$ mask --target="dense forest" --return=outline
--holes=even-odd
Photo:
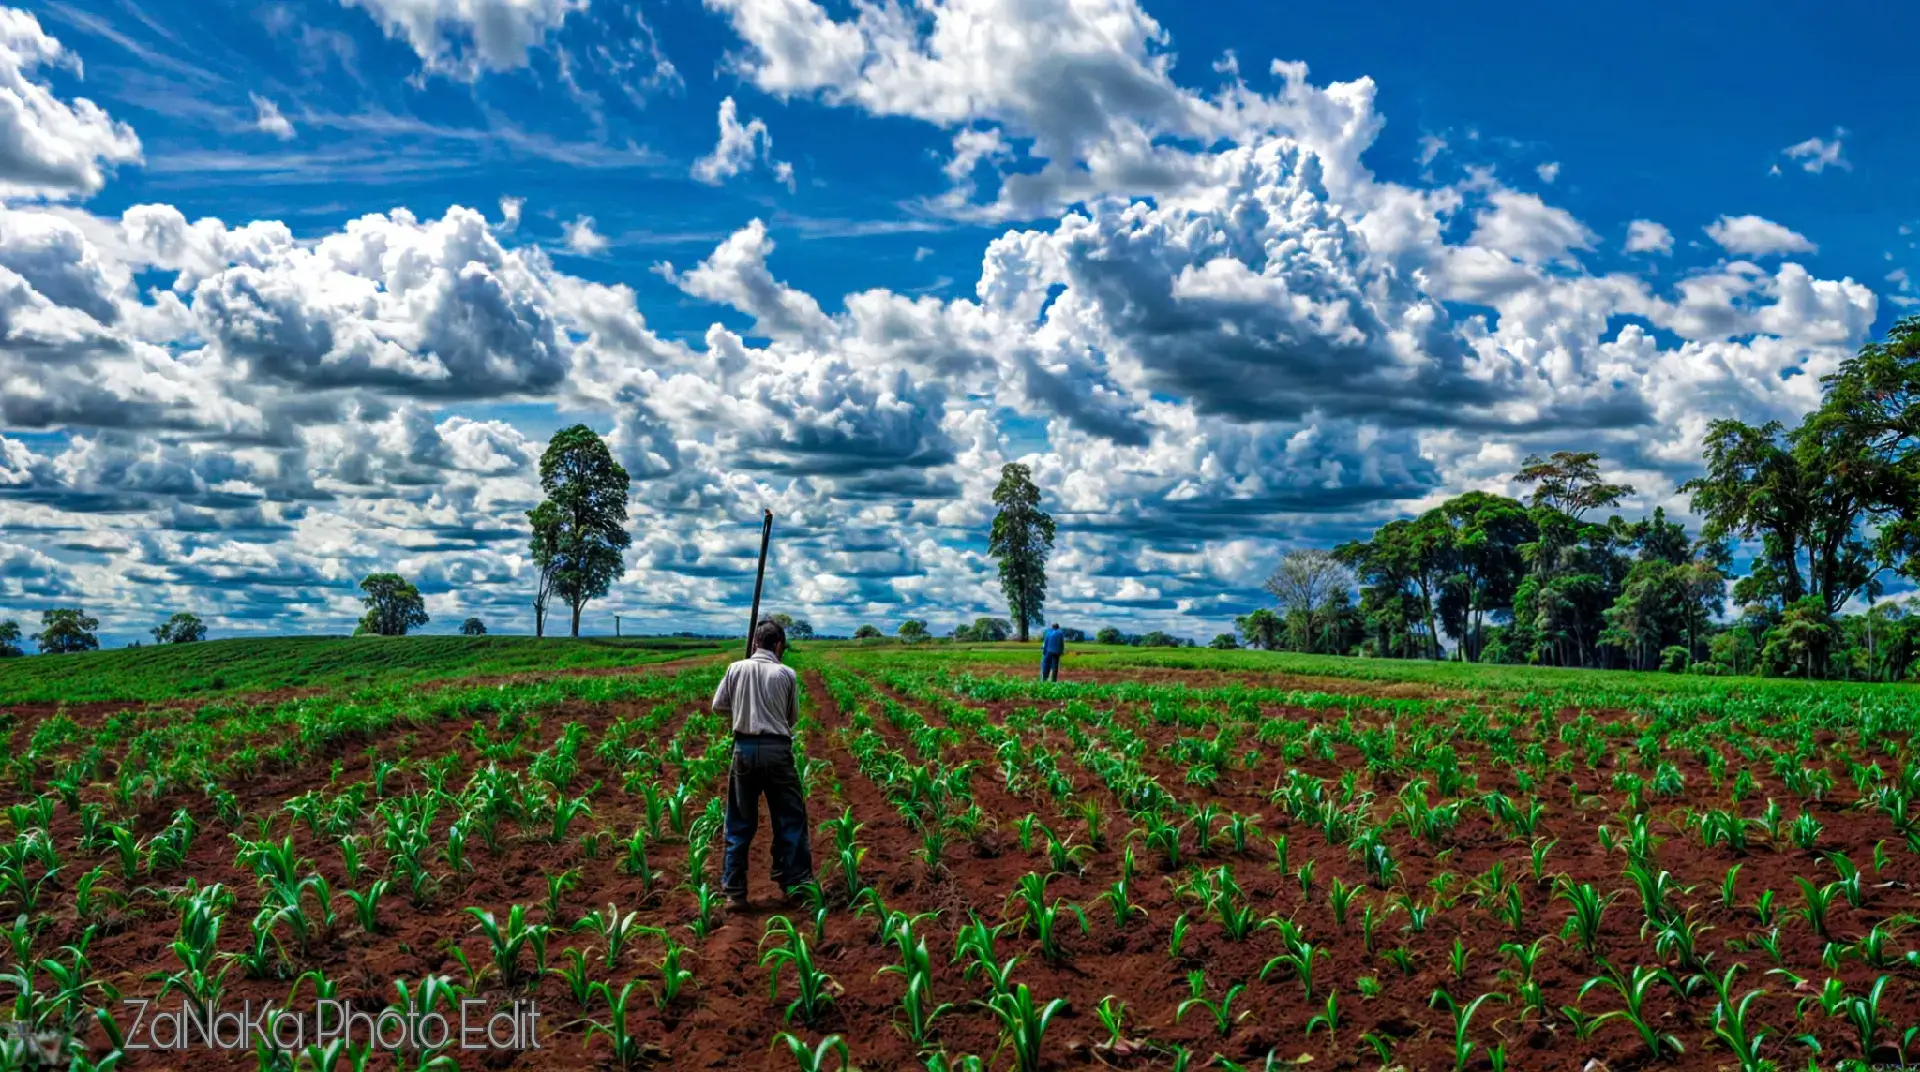
[[[1578,451],[1528,458],[1514,477],[1524,501],[1474,490],[1330,551],[1304,550],[1290,553],[1266,585],[1280,607],[1238,619],[1241,639],[1257,646],[1367,655],[1588,667],[1881,680],[1904,680],[1920,669],[1920,601],[1881,598],[1902,579],[1920,579],[1920,317],[1907,317],[1823,380],[1822,404],[1794,427],[1721,420],[1706,432],[1701,475],[1680,487],[1703,526],[1695,533],[1659,509],[1635,522],[1611,512],[1635,489],[1602,479],[1599,455]]]

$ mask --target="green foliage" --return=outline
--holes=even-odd
[[[33,637],[42,654],[66,654],[98,650],[99,644],[96,633],[99,627],[99,621],[78,608],[54,608],[42,612],[42,630]]]
[[[65,702],[156,701],[290,689],[409,688],[466,677],[502,677],[542,672],[643,665],[718,651],[713,642],[699,639],[641,638],[537,642],[531,637],[494,636],[473,639],[451,636],[409,636],[373,645],[340,637],[287,637],[212,640],[200,643],[85,652],[56,659],[17,659],[0,664],[0,704]]]
[[[585,424],[557,431],[540,460],[540,479],[545,499],[527,514],[532,531],[529,554],[539,573],[534,601],[537,635],[544,636],[549,598],[556,597],[571,608],[571,635],[578,638],[582,607],[591,600],[602,597],[625,570],[624,551],[632,540],[627,530],[629,479],[627,471],[613,458],[603,439]]]
[[[416,587],[395,573],[375,573],[365,578],[359,587],[365,593],[362,602],[368,608],[357,628],[356,633],[393,637],[404,636],[412,629],[426,624],[429,620],[422,595]]]
[[[1047,584],[1045,565],[1054,541],[1055,525],[1052,517],[1040,508],[1041,491],[1034,485],[1030,468],[1020,463],[1006,463],[992,497],[998,509],[988,536],[988,553],[998,560],[1002,587],[1019,642],[1027,641],[1029,626],[1043,623]]]
[[[207,629],[199,617],[187,612],[176,612],[168,620],[152,630],[151,634],[157,644],[176,644],[200,642],[206,639]]]
[[[953,633],[953,640],[964,642],[998,642],[1007,641],[1013,630],[1012,624],[1006,619],[991,617],[979,617],[972,624],[956,627]]]

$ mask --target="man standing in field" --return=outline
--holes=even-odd
[[[1059,665],[1065,649],[1065,632],[1058,623],[1054,621],[1042,635],[1042,656],[1041,679],[1045,681],[1058,681]]]
[[[712,699],[712,710],[731,714],[734,744],[727,799],[722,890],[730,908],[746,908],[748,856],[757,825],[759,797],[765,795],[772,832],[771,856],[773,880],[788,893],[813,882],[808,819],[802,786],[793,757],[792,734],[797,715],[797,674],[781,661],[787,638],[781,624],[769,619],[757,623],[751,657],[730,664]]]

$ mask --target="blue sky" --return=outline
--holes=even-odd
[[[521,520],[546,435],[577,419],[603,431],[634,473],[634,567],[606,604],[655,628],[721,628],[737,616],[743,550],[763,504],[784,517],[774,601],[831,629],[919,615],[941,628],[999,607],[980,536],[999,464],[1032,463],[1063,523],[1053,606],[1062,617],[1206,638],[1259,600],[1258,583],[1287,546],[1330,543],[1466,488],[1500,489],[1525,453],[1593,448],[1638,489],[1632,510],[1677,509],[1707,420],[1795,418],[1817,399],[1815,379],[1920,299],[1915,145],[1899,53],[1920,15],[1879,5],[1414,5],[1139,4],[1136,0],[931,0],[909,7],[800,0],[288,0],[276,3],[62,0],[6,10],[0,68],[26,102],[0,155],[0,280],[7,297],[0,398],[0,618],[82,601],[127,639],[176,606],[198,607],[224,631],[339,631],[352,621],[357,577],[389,567],[421,576],[439,630],[474,612],[509,631],[530,626]]]

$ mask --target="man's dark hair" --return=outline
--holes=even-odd
[[[784,651],[787,643],[785,629],[777,622],[770,618],[761,620],[757,625],[754,634],[754,650],[769,649],[777,652]]]
[[[1059,628],[1059,624],[1057,621],[1050,624],[1052,628]]]

